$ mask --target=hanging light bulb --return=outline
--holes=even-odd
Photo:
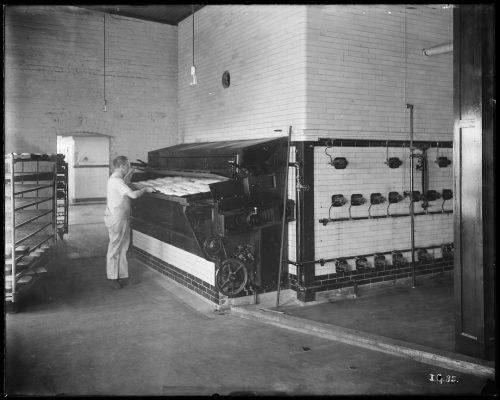
[[[196,69],[196,68],[193,64],[191,67],[191,81],[190,85],[192,86],[197,84]]]
[[[192,52],[192,57],[191,76],[191,81],[190,85],[193,86],[197,84],[196,69],[194,61],[194,6],[192,5]]]

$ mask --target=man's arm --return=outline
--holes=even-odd
[[[128,192],[124,194],[130,198],[135,199],[136,199],[142,196],[146,193],[153,193],[154,191],[155,190],[151,187],[144,187],[140,189],[128,191]]]

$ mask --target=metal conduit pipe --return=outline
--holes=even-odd
[[[290,151],[292,130],[292,126],[289,127],[287,146],[286,162],[285,185],[284,183],[283,203],[283,208],[281,234],[280,257],[278,275],[277,294],[276,303],[276,307],[279,307],[281,278],[282,272],[284,241],[285,236],[286,218],[286,207],[288,196],[288,181],[290,162]]]
[[[427,56],[431,56],[449,53],[454,51],[453,50],[453,43],[445,43],[447,44],[443,44],[425,49],[422,49],[422,51],[423,55]]]
[[[380,254],[390,254],[398,252],[403,253],[411,251],[411,249],[395,249],[397,250],[383,251],[378,251],[376,252],[353,256],[337,257],[325,259],[312,260],[300,262],[297,262],[289,260],[284,260],[281,262],[297,266],[300,266],[308,264],[324,264],[335,261],[340,258],[351,259],[357,257],[369,257],[374,255],[375,253]],[[426,250],[430,249],[441,248],[443,245],[433,245],[429,246],[422,246],[418,249],[426,249]]]
[[[411,255],[412,277],[412,287],[415,288],[415,255],[414,248],[415,244],[414,231],[414,212],[413,189],[414,185],[413,160],[414,156],[413,139],[413,105],[408,103],[407,102],[406,107],[410,109],[410,203],[411,237]]]

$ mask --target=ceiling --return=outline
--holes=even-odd
[[[105,12],[111,14],[140,19],[161,23],[172,25],[176,25],[181,21],[192,14],[192,6],[195,12],[202,8],[204,5],[178,4],[172,4],[164,5],[160,4],[156,5],[142,5],[138,6],[134,5],[122,5],[115,4],[111,5],[103,5],[81,6],[84,8]]]
[[[188,17],[192,14],[192,8],[195,12],[205,6],[203,5],[179,4],[164,4],[142,5],[121,5],[116,4],[112,5],[103,5],[81,6],[85,8],[117,15],[145,20],[172,25],[176,25],[181,21]],[[440,10],[452,9],[454,5],[444,4],[431,4],[425,5],[411,4],[407,6],[408,9],[429,8]]]

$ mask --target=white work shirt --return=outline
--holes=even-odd
[[[114,209],[119,206],[122,206],[128,208],[130,207],[130,198],[125,194],[133,190],[124,182],[124,180],[120,177],[119,177],[113,173],[110,177],[107,184],[107,205],[110,211],[110,212],[114,214]]]

